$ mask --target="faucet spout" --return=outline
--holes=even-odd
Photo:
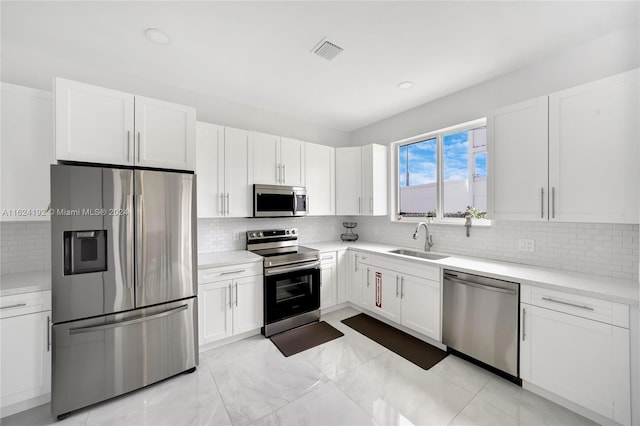
[[[417,226],[413,235],[413,239],[416,240],[418,239],[420,227],[424,225],[426,232],[425,251],[430,251],[430,250],[433,245],[433,239],[431,234],[427,223],[425,222],[419,222]]]

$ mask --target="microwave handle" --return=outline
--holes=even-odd
[[[298,208],[297,210],[298,205],[297,207],[298,202],[296,192],[295,194],[295,190],[293,193],[293,213],[292,211],[293,216],[296,216],[297,214]]]
[[[72,268],[71,262],[72,256],[71,249],[72,251],[71,236],[71,232],[65,232],[63,239],[64,248],[63,246],[64,260],[63,258],[64,264],[64,275],[68,275],[71,274]]]

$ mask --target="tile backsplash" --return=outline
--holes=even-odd
[[[49,269],[51,261],[50,235],[50,222],[0,222],[0,273],[5,274],[10,273]]]
[[[431,250],[503,261],[629,279],[637,281],[640,253],[639,225],[542,222],[495,221],[491,227],[471,226],[469,239],[465,234],[465,227],[459,226],[434,224],[430,225],[434,244]],[[424,249],[425,231],[421,228],[418,241],[412,239],[416,223],[391,223],[388,217],[359,217],[353,219],[357,222],[360,238],[364,240],[420,249]],[[518,239],[534,239],[534,252],[523,252],[518,250]]]
[[[639,225],[628,225],[497,221],[490,227],[471,226],[471,236],[467,238],[463,227],[431,224],[434,245],[431,250],[510,262],[637,280],[640,255]],[[391,223],[387,217],[337,217],[274,218],[248,218],[198,219],[198,252],[212,252],[244,249],[246,244],[245,234],[247,230],[266,229],[278,227],[297,227],[300,231],[300,244],[319,241],[337,241],[345,230],[341,223],[345,221],[354,221],[359,224],[355,231],[363,240],[419,249],[424,249],[424,230],[420,231],[419,241],[411,239],[416,223]],[[0,222],[0,272],[11,273],[46,269],[50,268],[50,222]],[[533,239],[535,247],[534,252],[518,252],[518,239]]]

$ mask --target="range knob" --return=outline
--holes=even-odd
[[[251,232],[250,234],[249,232],[249,237],[252,238],[256,237],[255,236],[255,233]]]
[[[292,229],[291,232],[291,234],[296,234],[296,229]]]
[[[290,230],[286,230],[285,233],[286,234],[288,234],[286,235],[290,234]]]
[[[263,235],[264,237],[263,232],[259,232],[257,236],[259,237],[263,237]]]

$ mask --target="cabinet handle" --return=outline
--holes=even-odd
[[[232,294],[232,287],[231,289],[232,284],[228,284],[229,296],[229,306],[230,310],[232,307],[232,303],[233,299]]]
[[[396,297],[400,296],[399,295],[399,277],[400,276],[396,275]]]
[[[333,256],[329,255],[329,256],[322,257],[321,260],[333,260]]]
[[[0,307],[0,309],[6,309],[15,308],[19,307],[26,306],[26,303],[20,303],[16,304],[7,306]]]
[[[526,308],[523,308],[522,330],[522,341],[525,341],[526,339]]]
[[[541,218],[544,218],[544,188],[541,188]]]
[[[276,171],[275,169],[276,174],[275,179],[278,184],[280,181],[280,165],[278,164],[276,164]]]
[[[552,218],[555,218],[555,187],[552,187]]]
[[[224,195],[223,193],[219,193],[219,205],[218,214],[221,216],[225,215],[224,214]]]
[[[138,132],[137,139],[137,161],[139,164],[140,160],[140,132]]]
[[[238,270],[223,272],[219,274],[220,276],[225,275],[229,275],[234,274],[241,273],[246,271],[246,269],[240,269],[242,270]]]
[[[229,213],[229,193],[226,193],[225,200],[225,213],[228,217]]]
[[[130,160],[130,130],[128,130],[127,133],[127,162],[131,161]]]
[[[355,257],[355,259],[354,272],[358,272],[358,254],[356,254]]]
[[[401,277],[401,282],[400,293],[400,297],[401,299],[404,298],[404,277]]]
[[[283,164],[282,167],[282,183],[286,183],[286,170],[285,166],[287,165]]]
[[[594,311],[594,308],[586,305],[581,305],[563,301],[558,300],[548,297],[542,297],[542,301],[543,300],[551,302],[570,306],[586,310],[593,311]]]
[[[370,285],[369,277],[370,273],[369,275],[370,271],[370,268],[367,268],[367,287],[371,286]]]
[[[238,285],[236,282],[235,287],[235,305],[237,308],[238,304]]]
[[[50,330],[50,322],[51,324],[50,316],[47,316],[47,352],[49,352],[51,347]]]

